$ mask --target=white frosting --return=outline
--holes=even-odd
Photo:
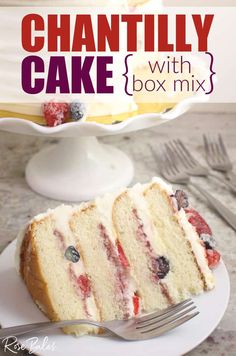
[[[148,237],[153,236],[153,232],[148,215],[147,216],[148,206],[146,201],[144,198],[143,193],[145,189],[149,186],[149,184],[145,185],[138,183],[133,188],[128,190],[128,194],[134,203],[134,206],[137,207],[138,212],[144,226],[145,233],[146,233]]]
[[[108,234],[109,238],[112,242],[115,247],[116,245],[116,237],[115,232],[113,228],[112,215],[112,209],[114,201],[118,196],[126,190],[126,188],[122,189],[120,189],[116,191],[116,192],[112,194],[108,194],[103,197],[100,197],[95,200],[95,203],[100,215],[101,222],[105,228]],[[127,304],[127,308],[131,316],[133,315],[133,310],[134,308],[132,299],[137,289],[135,285],[134,279],[133,281],[130,275],[129,277],[129,281],[128,290],[126,291],[126,295],[128,303]]]
[[[173,194],[173,190],[172,186],[159,177],[153,177],[152,182],[152,183],[156,183],[164,190],[170,195],[171,195]]]
[[[207,261],[205,257],[205,252],[198,235],[193,226],[189,222],[183,209],[182,209],[176,214],[179,222],[185,233],[186,238],[187,238],[191,245],[192,249],[197,261],[198,265],[206,280],[208,289],[212,289],[215,285],[214,281],[214,277],[209,267]]]
[[[55,209],[53,213],[53,218],[55,222],[55,228],[63,235],[65,243],[68,246],[74,245],[74,237],[69,225],[69,222],[73,213],[75,210],[75,208],[71,206],[62,205]],[[95,300],[92,294],[91,293],[91,297],[86,298],[86,303],[87,309],[92,318],[96,320],[98,316],[97,313],[97,309],[96,305]],[[76,263],[72,264],[72,267],[73,271],[77,277],[86,273],[82,259],[78,262],[80,263]],[[68,265],[68,264],[66,260],[64,261],[65,267],[66,269]]]

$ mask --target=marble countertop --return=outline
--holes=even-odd
[[[235,114],[199,114],[189,113],[176,120],[149,130],[145,130],[122,136],[106,137],[102,139],[103,142],[110,143],[126,152],[133,160],[135,168],[134,183],[148,181],[153,176],[158,175],[158,168],[153,153],[150,149],[150,144],[154,151],[159,149],[160,144],[172,138],[182,138],[193,153],[201,160],[203,159],[202,134],[207,132],[214,133],[221,132],[227,145],[229,153],[236,168],[236,119]],[[24,178],[25,165],[31,156],[45,145],[56,141],[45,139],[0,132],[0,251],[15,237],[19,229],[33,216],[50,208],[57,206],[59,202],[48,199],[38,195],[29,189]],[[218,247],[222,254],[230,275],[231,283],[231,296],[229,305],[224,317],[215,331],[200,345],[187,355],[191,356],[210,355],[228,356],[236,354],[236,234],[216,213],[207,206],[203,198],[198,194],[189,190],[192,205],[206,218],[212,228],[218,243]],[[199,184],[205,187],[236,213],[235,197],[220,184],[215,181],[202,178],[195,178]]]

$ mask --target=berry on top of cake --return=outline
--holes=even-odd
[[[173,192],[172,188],[159,178],[155,178],[149,183],[124,189],[116,193],[98,198],[93,201],[76,206],[61,206],[35,217],[19,237],[17,255],[19,271],[34,301],[50,320],[56,320],[88,318],[100,321],[131,318],[143,312],[150,312],[157,308],[162,309],[187,298],[213,289],[215,284],[212,268],[219,262],[220,256],[216,250],[211,230],[203,219],[194,209],[188,207],[188,200],[186,194],[180,190]],[[99,332],[96,328],[85,325],[68,327],[63,329],[66,333],[73,333],[78,335]]]

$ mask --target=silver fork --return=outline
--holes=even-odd
[[[199,186],[190,180],[190,178],[181,168],[176,159],[176,157],[171,150],[165,149],[162,154],[162,156],[156,156],[159,162],[161,173],[167,180],[173,183],[187,185],[192,186],[201,193],[201,195],[205,197],[210,205],[216,210],[221,217],[223,217],[226,222],[236,231],[236,214],[233,213],[217,199],[212,195],[204,189]]]
[[[191,299],[188,299],[173,306],[171,306],[161,311],[158,311],[138,318],[134,318],[127,320],[117,320],[104,322],[100,322],[89,320],[70,320],[51,322],[43,322],[11,327],[0,329],[0,339],[30,333],[35,333],[44,330],[48,330],[54,328],[60,328],[73,325],[82,325],[86,324],[98,327],[110,332],[123,339],[132,341],[137,340],[143,340],[156,337],[177,327],[183,324],[200,313],[196,311],[194,313],[188,314],[192,311],[196,309],[196,307]]]
[[[203,135],[204,147],[205,148],[206,158],[207,162],[212,169],[215,170],[225,173],[226,177],[234,184],[236,184],[236,175],[232,172],[233,168],[233,166],[231,162],[221,135],[219,134],[216,138],[212,136]]]
[[[169,142],[165,144],[165,147],[173,152],[173,153],[180,162],[186,172],[187,173],[191,176],[197,176],[212,177],[217,180],[224,184],[231,190],[235,193],[236,193],[236,185],[231,184],[230,182],[220,177],[214,173],[213,173],[206,167],[200,164],[193,156],[180,139],[176,139],[176,140],[169,141]]]

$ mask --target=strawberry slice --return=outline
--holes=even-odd
[[[199,213],[196,210],[192,209],[185,209],[185,213],[186,212],[188,217],[188,221],[195,227],[197,232],[199,235],[199,236],[203,234],[207,234],[211,236],[212,236],[212,231],[209,226]]]
[[[89,297],[91,293],[91,286],[90,281],[86,275],[80,275],[77,279],[77,285],[78,285],[83,296],[85,298]]]
[[[133,308],[134,315],[137,315],[139,311],[139,297],[135,294],[134,294],[133,298],[133,302],[134,310]]]
[[[214,268],[219,263],[221,255],[220,257],[220,255],[216,250],[208,249],[206,251],[206,255],[208,262],[208,264],[210,268]]]
[[[128,261],[126,257],[122,247],[119,241],[117,240],[116,244],[117,246],[119,257],[120,261],[123,266],[123,267],[128,268],[130,266]]]

